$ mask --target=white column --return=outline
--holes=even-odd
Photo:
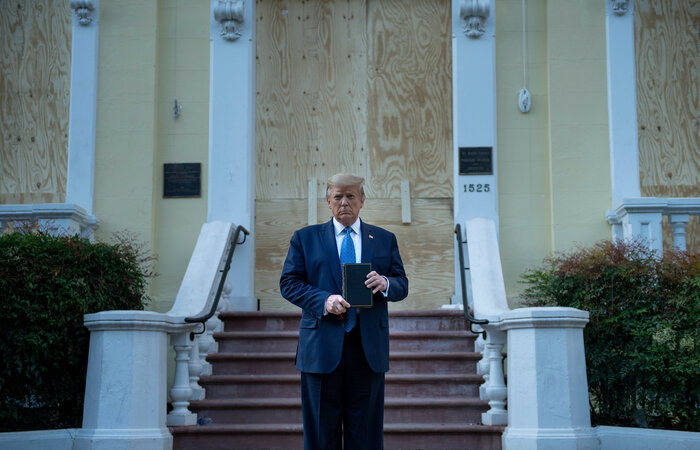
[[[73,448],[77,450],[92,449],[135,448],[172,449],[172,437],[166,427],[166,408],[167,334],[175,325],[169,316],[149,311],[107,311],[85,316],[85,324],[91,333],[82,428],[77,432]]]
[[[669,217],[669,221],[672,227],[673,239],[673,245],[676,250],[686,251],[686,227],[691,217],[687,214],[670,214]]]
[[[193,345],[189,332],[175,333],[171,335],[171,342],[175,355],[175,371],[173,384],[170,390],[171,403],[173,408],[167,416],[166,422],[168,426],[186,426],[196,424],[197,419],[197,415],[188,410],[189,402],[192,397],[193,391],[190,382],[189,373],[190,351]]]
[[[453,99],[453,166],[455,223],[463,224],[470,218],[483,217],[492,219],[498,223],[497,157],[496,129],[495,8],[493,0],[452,0]],[[492,174],[484,175],[460,175],[459,148],[490,147],[492,151]],[[455,247],[455,296],[452,303],[462,304],[459,263]],[[469,278],[466,290],[470,290]]]
[[[245,245],[236,247],[229,276],[237,294],[232,299],[233,307],[240,310],[253,310],[258,307],[254,296],[255,241],[254,218],[255,194],[255,21],[255,2],[251,0],[211,0],[210,47],[210,106],[208,196],[208,221],[220,220],[242,225],[251,233]]]
[[[507,425],[508,415],[506,410],[507,388],[505,382],[503,368],[503,348],[506,341],[506,333],[493,327],[483,325],[487,330],[487,337],[485,344],[484,360],[486,360],[489,366],[488,370],[489,378],[484,390],[485,398],[489,400],[489,410],[482,414],[482,423],[486,425]]]
[[[98,70],[99,0],[71,0],[70,5],[73,10],[71,56],[71,75],[68,150],[66,196],[65,203],[73,203],[83,208],[91,216],[93,209],[96,128],[96,111]]]
[[[508,425],[503,436],[504,449],[530,450],[598,449],[597,436],[591,427],[583,336],[583,329],[589,318],[588,312],[565,307],[547,307],[543,308],[523,308],[510,311],[502,315],[501,329],[507,332],[508,358]]]
[[[624,198],[640,197],[636,99],[636,82],[634,36],[634,16],[632,0],[606,0],[607,93],[608,97],[609,129],[612,193],[612,208],[617,207]]]

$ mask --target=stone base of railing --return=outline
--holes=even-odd
[[[583,330],[589,318],[589,312],[563,307],[545,307],[541,308],[519,308],[501,315],[500,329],[507,331],[508,359],[508,426],[503,436],[504,449],[550,449],[554,450],[579,449],[598,449],[599,445],[595,432],[591,425],[583,337]]]
[[[183,324],[182,319],[154,312],[144,311],[105,311],[100,313],[85,315],[85,324],[91,333],[83,423],[75,438],[74,449],[172,449],[172,437],[166,426],[165,406],[167,401],[166,392],[167,353],[168,333],[186,334],[197,325]],[[187,384],[187,365],[185,361],[184,367]]]

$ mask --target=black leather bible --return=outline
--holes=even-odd
[[[373,305],[373,296],[372,291],[364,284],[368,273],[372,271],[370,263],[343,264],[343,297],[352,307],[365,308],[371,308]]]

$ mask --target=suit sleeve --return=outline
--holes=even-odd
[[[387,274],[380,274],[387,277],[389,281],[389,291],[386,298],[389,301],[399,301],[404,299],[408,294],[408,280],[406,276],[395,235],[391,233],[391,261],[390,272]]]
[[[311,311],[322,317],[326,300],[331,293],[310,284],[306,268],[306,257],[299,233],[295,232],[291,240],[287,256],[284,263],[280,281],[280,288],[282,296],[287,300],[305,310]]]

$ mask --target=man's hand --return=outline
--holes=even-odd
[[[367,281],[366,279],[365,284],[368,288],[372,289],[372,293],[374,294],[378,292],[382,292],[386,291],[387,287],[388,287],[386,279],[375,271],[371,271],[367,276]]]
[[[330,295],[327,299],[325,304],[325,308],[328,313],[338,315],[344,313],[351,305],[340,295]]]

